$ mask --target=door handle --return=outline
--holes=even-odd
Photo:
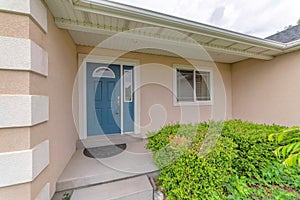
[[[118,106],[117,111],[115,113],[117,116],[119,114],[120,104],[120,96],[117,97],[117,102]]]

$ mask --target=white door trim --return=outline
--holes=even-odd
[[[122,73],[123,65],[128,65],[133,66],[134,74],[134,130],[134,134],[139,134],[140,132],[140,74],[140,70],[139,66],[140,64],[139,60],[133,59],[120,58],[116,60],[114,57],[103,56],[93,55],[82,54],[78,54],[78,86],[79,114],[78,118],[79,120],[78,124],[79,126],[79,139],[87,139],[87,115],[86,102],[86,71],[87,67],[85,63],[90,62],[114,64],[117,64],[121,66],[120,70],[121,80],[122,80]],[[123,102],[122,88],[123,80],[121,82],[121,110],[123,107]],[[121,134],[123,134],[123,118],[121,114]]]

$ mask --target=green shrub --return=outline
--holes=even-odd
[[[267,167],[262,170],[262,175],[259,179],[249,178],[242,176],[241,177],[235,176],[231,177],[230,182],[226,186],[227,191],[229,194],[228,199],[281,199],[300,199],[300,195],[298,192],[300,188],[300,167],[286,167],[278,163],[274,162]]]
[[[277,160],[275,155],[272,152],[277,145],[273,143],[268,140],[269,134],[275,132],[279,131],[283,129],[283,127],[275,125],[271,126],[247,122],[243,122],[240,120],[235,121],[230,121],[224,122],[224,126],[222,136],[230,138],[238,145],[237,150],[238,154],[237,158],[233,162],[233,167],[236,171],[239,176],[245,176],[249,177],[256,176],[260,176],[263,168],[267,167],[269,163]]]
[[[71,197],[70,193],[65,192],[63,195],[62,200],[70,200],[71,198]]]
[[[274,151],[276,156],[280,159],[284,159],[283,164],[288,166],[299,165],[300,165],[300,127],[293,127],[288,129],[280,131],[280,132],[272,134],[269,135],[269,140],[272,141],[277,141],[275,142],[281,145],[280,147],[279,147]]]
[[[164,191],[169,199],[224,199],[235,195],[232,191],[240,187],[241,190],[240,195],[246,197],[251,197],[253,188],[245,187],[239,182],[247,181],[252,180],[262,180],[264,169],[268,168],[270,163],[276,163],[277,159],[271,151],[278,146],[267,139],[269,134],[283,130],[283,127],[274,125],[270,126],[239,121],[229,121],[222,123],[215,122],[203,123],[196,125],[181,125],[177,124],[164,127],[158,132],[149,134],[149,141],[147,148],[152,150],[154,159],[161,172],[158,179],[158,183]],[[233,180],[233,186],[229,183]]]
[[[189,125],[181,125],[177,124],[164,127],[160,131],[151,133],[148,135],[149,141],[147,145],[147,148],[151,149],[153,153],[153,157],[156,162],[156,164],[160,169],[172,163],[190,148],[194,141],[200,142],[204,139],[205,133],[208,129],[208,124],[204,123],[198,126],[200,127]]]
[[[235,156],[233,143],[230,139],[222,138],[217,143],[214,150],[213,150],[208,157],[201,157],[197,151],[193,149],[189,149],[185,152],[172,164],[162,169],[161,170],[161,174],[159,180],[163,189],[167,191],[168,199],[207,199],[211,198],[216,199],[224,197],[222,186],[229,180],[231,172],[231,161]]]

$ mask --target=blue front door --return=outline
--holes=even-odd
[[[90,136],[105,134],[119,134],[121,131],[120,127],[121,127],[121,114],[120,105],[121,101],[120,92],[120,65],[110,64],[112,65],[98,63],[94,63],[88,62],[87,65],[87,130],[87,135]]]

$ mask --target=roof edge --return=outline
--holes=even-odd
[[[169,28],[186,31],[192,33],[213,36],[217,38],[235,42],[238,41],[238,42],[281,52],[280,54],[295,51],[300,49],[300,40],[293,41],[288,43],[284,43],[275,41],[269,39],[265,39],[221,28],[185,19],[141,8],[116,2],[105,0],[67,0],[72,4],[75,9],[88,12],[104,14],[110,16],[115,17],[119,17],[125,19],[132,20],[138,22],[146,23],[158,26],[163,26]]]
[[[104,0],[73,0],[74,5],[76,9],[88,11],[95,11],[99,9],[103,12],[103,9],[101,10],[101,7],[107,9],[113,15],[112,11],[123,15],[126,17],[137,18],[148,20],[144,22],[156,22],[158,21],[168,23],[172,23],[175,28],[184,26],[191,29],[197,30],[200,32],[209,33],[215,36],[218,36],[228,40],[238,40],[245,43],[255,44],[261,46],[282,50],[286,48],[286,44],[279,42],[274,41],[260,38],[220,28],[189,20],[165,14],[145,9],[132,6],[110,1]],[[185,31],[189,31],[188,29]]]

